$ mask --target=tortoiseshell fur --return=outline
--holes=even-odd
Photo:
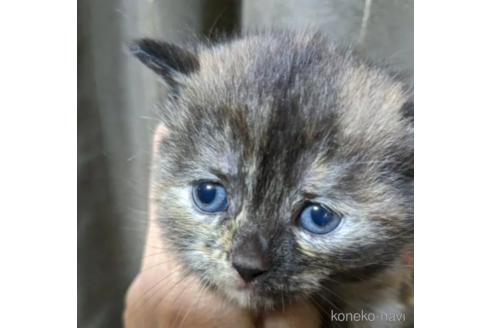
[[[270,31],[251,33],[229,40],[186,48],[146,39],[135,42],[130,47],[134,55],[160,75],[169,88],[170,95],[160,105],[159,114],[170,135],[161,142],[159,157],[152,180],[165,239],[171,244],[184,268],[218,293],[242,306],[257,309],[271,308],[293,299],[308,299],[318,304],[325,327],[402,327],[411,322],[411,312],[407,301],[409,290],[413,292],[412,277],[401,258],[413,247],[413,108],[409,86],[382,68],[364,60],[319,33],[311,31]],[[244,293],[234,290],[235,274],[229,259],[235,236],[247,231],[264,243],[264,252],[272,260],[269,271],[251,283],[253,292]],[[299,212],[306,202],[320,202],[344,217],[339,227],[327,235],[315,235],[300,228],[297,223]],[[220,181],[228,192],[229,207],[226,212],[214,214],[198,211],[190,192],[192,183],[204,180]],[[332,320],[330,311],[348,313],[406,313],[405,322],[367,321],[336,322]]]

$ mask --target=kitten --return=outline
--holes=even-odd
[[[200,278],[202,283],[238,305],[258,310],[270,309],[294,300],[309,300],[318,305],[325,327],[404,327],[412,321],[407,294],[413,294],[413,278],[403,262],[404,256],[413,250],[413,104],[408,86],[381,68],[365,61],[315,31],[270,31],[245,35],[213,44],[200,44],[188,48],[151,39],[141,39],[128,45],[132,54],[159,75],[168,87],[169,96],[162,104],[159,114],[170,134],[159,146],[160,158],[152,180],[159,205],[159,222],[165,227],[163,237],[170,242],[187,272]]]

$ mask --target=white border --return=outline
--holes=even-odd
[[[76,193],[77,123],[77,69],[76,64],[77,50],[77,1],[55,1],[3,1],[0,10],[0,102],[0,148],[1,152],[0,187],[0,255],[2,266],[0,272],[1,319],[3,327],[76,327],[77,207]]]
[[[490,308],[490,263],[492,259],[490,243],[492,239],[490,230],[492,197],[491,187],[492,117],[492,83],[491,20],[492,4],[487,1],[420,1],[415,6],[415,148],[415,245],[415,322],[422,327],[479,327],[487,325]]]

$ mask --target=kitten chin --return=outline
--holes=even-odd
[[[159,156],[152,177],[163,235],[173,247],[186,272],[199,277],[202,284],[241,306],[253,309],[271,309],[295,301],[308,301],[316,305],[324,325],[340,327],[402,327],[411,322],[411,311],[406,311],[406,320],[335,320],[333,314],[343,315],[369,313],[380,318],[383,313],[397,315],[410,308],[408,300],[413,288],[413,277],[401,260],[413,247],[413,104],[409,86],[383,68],[366,61],[316,31],[277,31],[247,33],[239,37],[218,42],[182,46],[149,39],[138,40],[130,44],[130,51],[160,77],[166,87],[166,95],[159,104],[158,114],[166,127],[166,137],[161,140],[156,150]]]

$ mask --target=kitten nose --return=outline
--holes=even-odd
[[[266,272],[267,270],[263,264],[256,258],[250,258],[246,256],[236,256],[233,260],[232,265],[237,271],[242,278],[248,283],[252,281]]]
[[[245,227],[236,233],[231,254],[231,259],[232,265],[246,282],[250,282],[268,271],[270,264],[269,247],[268,242],[257,229],[249,227]]]

